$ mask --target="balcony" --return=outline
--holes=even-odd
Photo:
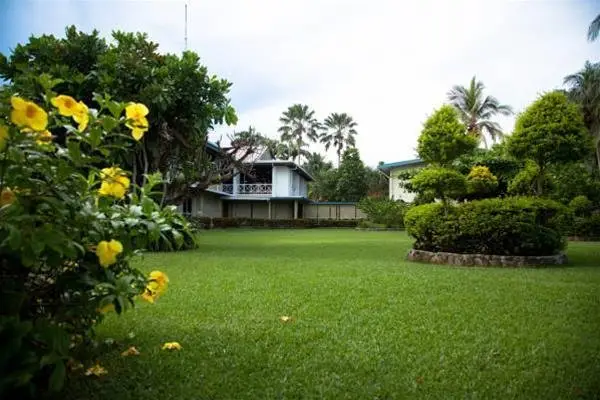
[[[235,195],[244,196],[268,196],[272,195],[272,184],[268,183],[260,183],[258,184],[237,184],[237,190]],[[230,194],[234,196],[234,184],[220,184],[211,186],[211,189]]]

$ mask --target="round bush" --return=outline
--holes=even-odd
[[[566,244],[557,225],[557,217],[563,212],[563,206],[556,202],[549,200],[519,197],[502,199],[495,198],[447,206],[437,203],[418,206],[409,210],[405,218],[406,231],[416,239],[413,247],[419,250],[475,254],[534,256],[557,254]]]

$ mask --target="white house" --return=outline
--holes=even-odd
[[[264,151],[248,162],[252,167],[252,174],[237,174],[230,180],[210,187],[187,202],[183,206],[183,211],[190,214],[212,217],[241,217],[257,219],[295,219],[304,217],[304,207],[308,202],[308,182],[314,180],[309,173],[292,161],[281,160],[275,159],[269,151]]]
[[[377,168],[381,171],[388,177],[389,183],[389,198],[393,200],[402,200],[406,202],[411,202],[414,200],[415,194],[411,193],[400,187],[401,181],[398,176],[400,172],[412,169],[425,167],[426,163],[420,159],[412,159],[403,161],[382,164]]]

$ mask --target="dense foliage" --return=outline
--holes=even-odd
[[[428,198],[439,199],[446,203],[448,199],[456,199],[464,195],[467,190],[467,182],[466,177],[453,169],[447,168],[430,166],[422,170],[412,178],[411,183],[413,190],[422,195]]]
[[[365,197],[357,205],[367,216],[369,221],[386,227],[400,228],[404,227],[404,215],[409,205],[401,201],[396,201],[386,198]]]
[[[552,255],[563,249],[565,245],[558,224],[558,217],[563,209],[559,203],[549,200],[516,197],[512,198],[479,200],[447,206],[437,203],[426,204],[411,208],[406,214],[405,223],[408,233],[417,240],[413,247],[420,250],[480,254],[503,255]]]
[[[444,105],[433,113],[425,122],[421,133],[419,137],[417,150],[420,158],[428,163],[443,166],[448,166],[457,158],[474,150],[477,145],[477,139],[471,136],[466,135],[466,128],[464,124],[460,122],[457,111],[451,105]]]
[[[366,178],[365,167],[356,148],[350,148],[345,151],[339,168],[337,172],[337,178],[336,193],[339,200],[348,201],[357,201],[366,196],[368,188]]]
[[[137,188],[131,184],[130,173],[109,162],[115,153],[124,153],[141,141],[148,127],[147,110],[143,104],[125,104],[99,97],[94,99],[100,108],[91,111],[85,103],[64,95],[57,95],[52,89],[53,81],[43,74],[36,83],[43,87],[42,101],[34,102],[5,90],[0,93],[0,352],[0,397],[38,397],[42,391],[60,391],[68,370],[77,366],[76,355],[90,345],[94,327],[103,319],[103,314],[114,310],[119,313],[132,306],[138,295],[152,303],[166,289],[167,277],[159,271],[153,272],[149,281],[128,262],[141,249],[152,246],[180,247],[187,238],[168,223],[175,220],[172,207],[162,210],[153,199],[152,188],[160,182],[160,176],[147,176],[145,186]]]
[[[498,180],[496,176],[492,174],[487,166],[474,166],[470,171],[467,177],[467,191],[469,195],[483,198],[486,197],[493,197],[493,195],[496,191],[498,186]]]
[[[208,69],[201,64],[197,54],[186,50],[181,56],[159,53],[157,44],[149,41],[145,34],[113,32],[113,42],[108,42],[95,31],[90,34],[79,32],[73,26],[66,28],[66,38],[57,38],[51,35],[44,35],[30,38],[28,43],[16,46],[9,58],[0,54],[0,77],[9,81],[14,90],[35,101],[42,101],[38,75],[48,74],[56,79],[55,90],[61,93],[69,93],[90,106],[95,104],[94,93],[109,93],[116,101],[133,101],[145,104],[149,107],[148,119],[149,125],[144,139],[126,152],[112,151],[111,161],[132,170],[132,182],[142,183],[144,174],[158,172],[171,178],[172,183],[168,188],[168,201],[176,202],[181,196],[185,196],[191,184],[207,186],[225,174],[223,170],[214,170],[214,164],[204,150],[208,132],[217,124],[237,122],[237,118],[228,98],[231,83],[208,73]],[[57,132],[58,139],[63,140],[64,132]]]
[[[516,120],[514,134],[508,139],[508,149],[513,156],[519,159],[530,160],[536,164],[537,168],[535,174],[536,194],[544,195],[544,186],[549,166],[568,162],[581,160],[589,155],[591,151],[591,141],[586,129],[580,108],[574,103],[570,102],[564,93],[558,92],[551,92],[543,95],[525,110]]]

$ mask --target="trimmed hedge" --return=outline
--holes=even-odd
[[[199,217],[189,217],[190,221],[193,226],[200,229],[223,228],[237,228],[242,227],[265,228],[321,228],[325,227],[338,228],[355,228],[360,220],[306,219],[261,219],[239,218],[221,218]]]
[[[566,243],[561,233],[558,218],[564,211],[564,207],[559,203],[549,200],[521,197],[503,199],[495,198],[445,206],[439,203],[426,204],[409,209],[405,218],[406,231],[417,240],[412,248],[420,250],[455,253],[528,256],[554,255],[564,248]]]

